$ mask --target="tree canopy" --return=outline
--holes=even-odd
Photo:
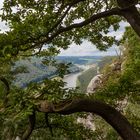
[[[68,116],[62,116],[62,115],[72,114],[76,112],[91,112],[100,116],[116,130],[123,139],[130,140],[139,140],[140,138],[136,128],[130,124],[124,116],[115,107],[115,101],[116,101],[127,96],[133,102],[139,99],[138,95],[140,90],[138,85],[139,67],[140,62],[139,55],[139,45],[140,29],[140,18],[139,7],[136,7],[140,1],[136,0],[85,0],[28,0],[24,1],[20,0],[4,0],[1,16],[1,20],[5,22],[9,28],[8,31],[0,33],[0,56],[1,82],[3,82],[3,88],[6,90],[4,99],[0,100],[0,115],[2,126],[0,130],[0,134],[3,139],[15,139],[18,135],[21,140],[34,139],[39,132],[42,133],[42,138],[49,137],[53,139],[50,134],[53,129],[57,129],[55,135],[59,136],[63,139],[69,136],[73,139],[77,138],[84,139],[94,137],[93,133],[74,122],[79,114]],[[60,53],[60,48],[67,49],[72,42],[80,45],[85,39],[93,43],[100,50],[105,50],[114,44],[118,45],[122,44],[126,47],[128,59],[126,65],[126,70],[122,75],[119,73],[111,75],[115,76],[109,79],[106,87],[100,91],[97,91],[97,96],[87,97],[76,90],[68,90],[63,88],[64,84],[62,81],[46,79],[43,83],[44,85],[38,83],[36,84],[31,84],[25,89],[21,89],[9,84],[14,78],[10,71],[14,61],[20,58],[27,58],[31,56],[36,56],[45,57],[45,63],[52,62],[52,65],[57,65],[58,69],[60,76],[64,75],[68,66],[62,64],[58,65],[56,63],[53,57]],[[120,25],[118,24],[122,21],[127,21],[131,26],[135,32],[135,34],[129,26],[126,31],[122,40],[118,40],[113,36],[109,36],[108,34],[110,30],[118,31]],[[47,125],[45,127],[49,128],[50,132],[44,132],[45,130],[43,123],[43,120]],[[76,135],[74,132],[77,129],[81,130],[86,134],[80,135],[78,130]],[[72,131],[66,128],[75,126]],[[41,128],[43,129],[41,132],[36,130]],[[99,101],[97,101],[103,99],[106,103]],[[105,97],[104,93],[109,96]],[[109,106],[110,103],[114,107]],[[64,122],[68,125],[64,126]],[[39,137],[41,140],[41,133]],[[39,114],[40,111],[43,114]]]
[[[131,1],[117,0],[119,1],[109,0],[102,1],[102,0],[93,1],[79,0],[69,1],[65,0],[59,1],[53,1],[46,0],[36,1],[32,0],[26,2],[13,0],[5,1],[4,2],[3,12],[1,16],[2,20],[6,22],[11,30],[1,35],[1,41],[2,49],[1,56],[10,53],[14,55],[21,53],[28,50],[33,53],[34,49],[41,50],[42,46],[46,44],[49,46],[48,52],[43,52],[47,54],[52,51],[57,54],[59,51],[55,47],[67,49],[68,45],[74,42],[77,44],[81,44],[84,39],[86,39],[90,41],[98,47],[99,49],[104,50],[110,46],[114,43],[115,37],[110,36],[106,35],[109,31],[110,26],[116,31],[119,27],[119,22],[122,20],[127,20],[136,32],[139,34],[139,14],[138,10],[135,6],[139,1],[135,0]]]

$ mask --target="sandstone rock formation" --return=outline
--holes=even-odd
[[[102,82],[102,80],[103,74],[99,74],[94,77],[92,79],[89,84],[87,88],[87,94],[86,92],[87,95],[91,93],[94,93],[98,87],[99,87]]]

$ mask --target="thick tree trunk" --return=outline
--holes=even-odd
[[[122,16],[126,18],[126,19],[130,24],[134,30],[138,35],[140,38],[140,14],[136,7],[135,6],[136,3],[138,3],[138,0],[117,0],[118,2],[119,7],[122,9],[121,12]]]
[[[94,113],[100,116],[110,124],[119,134],[124,140],[140,140],[140,136],[132,127],[125,117],[117,111],[117,110],[110,106],[106,104],[101,102],[88,99],[75,99],[73,100],[69,100],[62,103],[56,105],[52,103],[48,103],[47,101],[43,101],[39,103],[38,110],[42,112],[53,113],[67,114],[71,114],[77,112],[89,112]]]
[[[136,8],[134,7],[132,8],[131,8],[127,10],[126,9],[123,13],[124,16],[130,24],[134,30],[138,35],[140,38],[140,15]]]

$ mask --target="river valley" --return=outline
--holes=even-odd
[[[75,88],[76,86],[77,77],[83,73],[85,71],[93,67],[96,67],[96,64],[91,64],[93,65],[77,65],[78,67],[83,69],[83,71],[77,73],[73,73],[65,76],[63,80],[65,82],[66,82],[65,88]]]

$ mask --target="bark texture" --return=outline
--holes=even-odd
[[[118,4],[118,5],[122,10],[121,9],[121,14],[128,22],[134,30],[138,35],[140,38],[140,14],[138,10],[135,5],[138,3],[138,0],[117,0]]]
[[[96,101],[89,99],[75,99],[71,100],[67,100],[59,104],[55,104],[44,101],[40,102],[38,106],[38,110],[42,112],[53,113],[57,113],[65,115],[70,114],[77,112],[89,112],[94,113],[100,116],[112,126],[124,140],[140,140],[140,135],[133,129],[131,125],[123,115],[114,108],[110,106],[107,104],[97,101]]]

